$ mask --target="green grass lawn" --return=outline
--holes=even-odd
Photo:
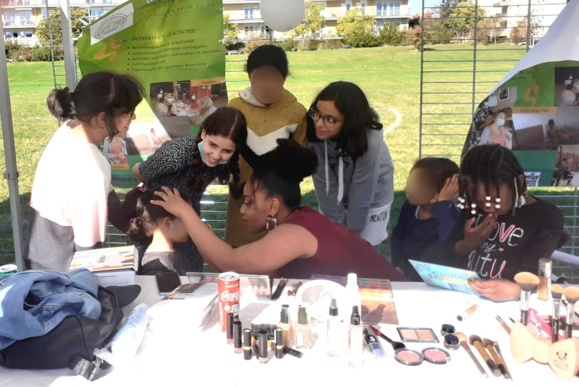
[[[388,131],[385,137],[395,165],[395,185],[396,195],[391,221],[396,219],[403,200],[403,189],[408,171],[419,155],[420,73],[420,53],[409,47],[385,47],[366,49],[350,49],[288,53],[291,74],[285,86],[307,107],[318,92],[328,83],[339,80],[355,82],[364,90]],[[425,52],[424,77],[424,111],[435,115],[425,117],[425,122],[432,124],[423,129],[423,153],[455,156],[459,153],[470,123],[472,92],[474,86],[477,104],[525,52],[507,45],[480,46],[477,55],[477,74],[473,79],[472,45],[430,46]],[[8,63],[18,167],[20,178],[19,183],[22,205],[26,208],[37,162],[46,144],[58,126],[57,121],[48,114],[45,102],[47,94],[53,86],[51,63]],[[12,246],[7,184],[0,184],[0,263],[11,259]],[[230,97],[234,97],[237,91],[248,85],[247,77],[242,71],[247,56],[227,56],[227,75]],[[303,182],[304,203],[316,206],[311,179]],[[214,189],[216,201],[223,201],[223,189]],[[5,171],[4,156],[2,152],[0,170]],[[207,218],[214,219],[223,215],[207,213]],[[398,126],[393,126],[397,115],[402,118]],[[383,254],[388,255],[389,249],[385,243]]]

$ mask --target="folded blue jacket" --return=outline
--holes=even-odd
[[[101,312],[101,305],[97,298],[98,284],[98,278],[87,269],[78,269],[67,273],[63,273],[49,270],[33,270],[25,271],[15,275],[0,277],[0,350],[9,346],[16,341],[43,335],[55,328],[66,316],[78,315],[93,319],[99,319]]]

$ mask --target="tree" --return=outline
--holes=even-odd
[[[406,34],[406,40],[408,44],[414,46],[417,50],[421,51],[424,47],[425,42],[429,41],[431,37],[430,32],[427,27],[423,27],[423,22],[421,15],[415,14],[410,18],[409,23],[409,28]],[[432,19],[432,12],[427,12],[424,19],[428,20]]]
[[[299,25],[293,30],[294,34],[297,36],[303,37],[308,36],[312,37],[318,32],[322,29],[325,22],[325,19],[321,12],[324,8],[324,4],[317,2],[307,1],[305,5],[305,13],[303,22]]]
[[[480,22],[481,22],[485,14],[484,9],[476,5],[471,1],[460,1],[453,9],[449,11],[448,16],[444,22],[444,26],[454,31],[456,38],[463,39],[473,32],[474,27]]]
[[[223,14],[223,43],[227,50],[238,50],[244,46],[243,42],[239,41],[239,32],[238,25],[230,21],[230,16],[227,14]]]
[[[477,30],[477,36],[471,37],[480,41],[488,42],[492,42],[496,43],[498,38],[501,34],[503,30],[506,23],[506,20],[497,16],[492,16],[483,19],[478,25]]]
[[[51,41],[50,30],[52,30],[52,45],[55,47],[59,47],[63,45],[62,38],[62,31],[60,14],[60,10],[54,9],[49,12],[49,17],[40,21],[35,31],[35,34],[39,40],[41,46],[46,47],[50,47]],[[88,11],[84,8],[70,8],[70,15],[72,34],[72,38],[78,38],[86,25],[86,22],[80,18],[88,18]]]
[[[338,34],[342,37],[344,43],[353,47],[374,47],[379,45],[380,41],[374,30],[375,26],[375,16],[365,14],[363,10],[359,8],[352,8],[345,13],[344,17],[338,20],[336,29]]]
[[[380,39],[382,43],[387,45],[394,46],[400,45],[405,39],[405,33],[401,32],[398,26],[392,23],[385,23],[379,32]]]
[[[521,20],[517,21],[516,26],[511,29],[510,35],[512,42],[516,44],[527,41],[527,35],[529,38],[530,43],[533,43],[534,38],[537,28],[539,27],[538,24],[531,19],[531,23],[528,27],[527,18],[522,18]]]

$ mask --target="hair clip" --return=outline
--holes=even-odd
[[[471,214],[475,215],[476,213],[476,203],[472,203],[471,206]]]
[[[466,201],[464,197],[459,196],[458,199],[458,203],[457,207],[461,210],[465,209],[465,203]]]
[[[496,202],[495,207],[496,209],[500,209],[501,207],[501,199],[502,198],[499,197],[495,198],[495,204]]]
[[[148,188],[144,186],[139,186],[137,189],[141,192],[145,193],[146,192],[148,191]]]
[[[486,196],[485,199],[485,206],[486,208],[490,208],[491,206],[491,198],[490,196]]]

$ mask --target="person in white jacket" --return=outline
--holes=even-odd
[[[387,229],[390,213],[390,207],[394,197],[393,176],[394,168],[388,148],[384,140],[383,127],[376,112],[372,110],[364,93],[356,84],[341,81],[329,84],[316,97],[309,110],[307,132],[309,145],[317,154],[319,166],[313,177],[315,191],[321,212],[332,221],[350,228],[379,251],[379,246],[388,236]]]

